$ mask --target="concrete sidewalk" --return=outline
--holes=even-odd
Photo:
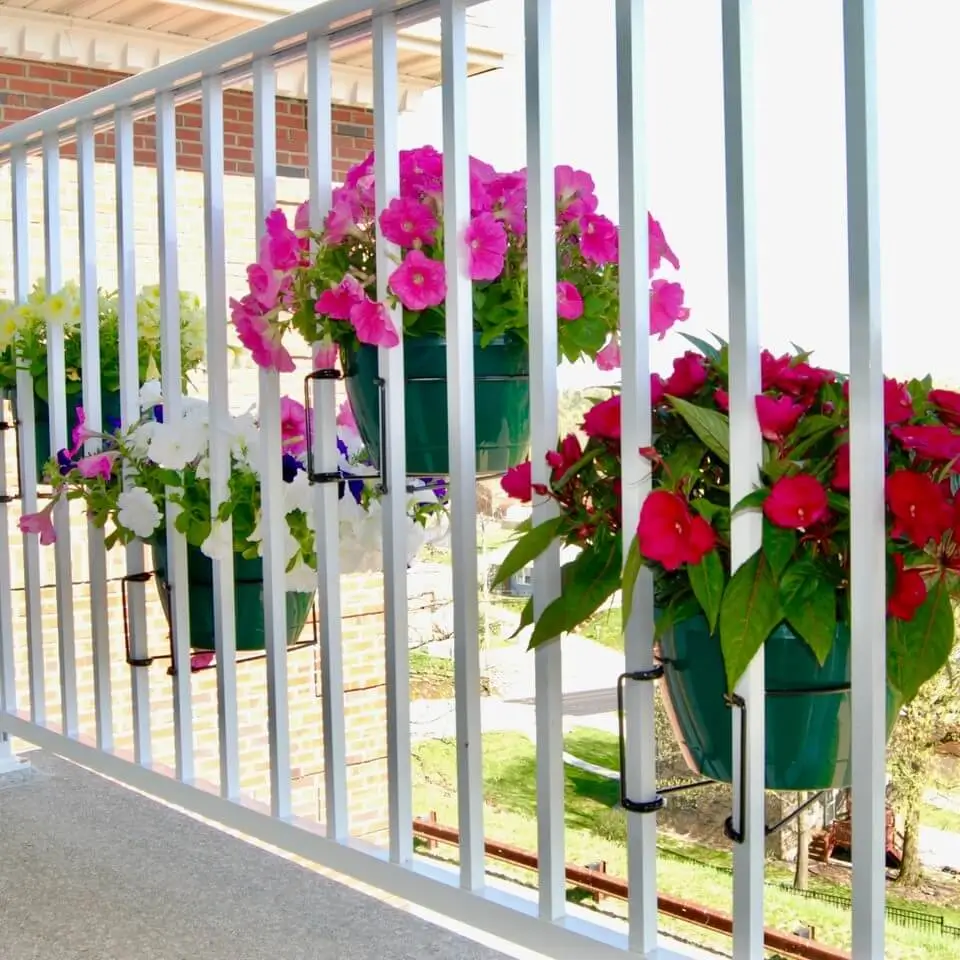
[[[33,770],[0,778],[0,958],[8,960],[391,960],[507,960],[503,956],[260,848],[244,842],[62,760],[36,752],[29,755]]]

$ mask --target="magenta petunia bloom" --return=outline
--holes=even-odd
[[[362,286],[358,280],[348,273],[338,286],[323,291],[317,300],[315,306],[315,314],[339,320],[348,320],[353,307],[367,299]]]
[[[560,281],[557,285],[557,312],[559,318],[569,321],[577,320],[583,315],[584,307],[583,299],[579,291],[574,284],[568,281]]]
[[[436,217],[428,205],[417,200],[404,197],[397,197],[392,200],[387,208],[380,215],[379,221],[384,236],[388,241],[396,244],[405,249],[410,249],[418,242],[422,244],[432,244],[435,240],[436,231],[439,225]]]
[[[259,305],[252,296],[248,295],[239,301],[231,300],[232,321],[241,342],[250,352],[256,364],[262,368],[286,372],[293,372],[295,365],[290,353],[282,344],[282,331],[280,327],[270,322],[262,313]]]
[[[350,320],[354,327],[359,341],[363,343],[388,348],[397,346],[399,342],[399,336],[388,311],[382,303],[370,300],[366,300],[355,305],[350,312]]]
[[[585,259],[599,266],[617,262],[618,257],[618,234],[616,226],[607,218],[601,215],[587,214],[580,218],[580,250]]]
[[[408,252],[400,266],[391,274],[388,284],[390,289],[407,309],[414,311],[421,311],[444,302],[446,295],[446,280],[444,263],[428,258],[421,250],[414,249]]]
[[[683,305],[684,293],[682,285],[661,279],[652,281],[650,296],[650,335],[658,334],[661,341],[669,329],[677,322],[688,319],[691,311]]]
[[[468,250],[469,263],[468,268],[471,280],[490,281],[497,279],[503,270],[508,244],[506,231],[502,223],[491,213],[485,212],[475,217],[467,227],[464,237]]]
[[[598,368],[602,371],[611,371],[621,368],[621,355],[620,344],[615,335],[598,353],[596,357],[596,363]]]

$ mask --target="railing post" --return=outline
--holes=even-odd
[[[753,41],[751,0],[723,0],[722,15],[728,279],[730,324],[730,501],[735,504],[754,489],[762,456],[761,438],[755,412],[755,396],[761,392],[756,246],[755,178],[753,148]],[[763,892],[765,851],[765,705],[764,652],[762,646],[737,685],[734,702],[744,708],[733,710],[734,738],[733,770],[743,770],[743,776],[734,782],[733,827],[743,838],[734,848],[734,955],[740,960],[761,960],[764,954]],[[731,566],[733,571],[761,547],[761,514],[755,510],[742,512],[732,519]]]
[[[848,0],[843,5],[845,92],[850,365],[851,556],[850,560],[852,746],[852,798],[856,816],[852,818],[853,906],[853,956],[878,957],[884,956],[885,829],[886,646],[877,639],[886,636],[886,597],[879,585],[886,583],[885,449],[878,209],[876,35],[876,5],[874,0]]]

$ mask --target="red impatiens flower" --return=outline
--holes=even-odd
[[[836,376],[830,371],[815,367],[805,362],[794,363],[794,357],[788,354],[777,357],[765,349],[761,355],[761,369],[762,391],[777,390],[795,396],[812,395],[825,384],[834,380]]]
[[[501,479],[501,487],[507,495],[522,502],[529,502],[532,498],[532,463],[528,460],[509,469]]]
[[[895,427],[890,431],[905,449],[914,451],[920,458],[933,461],[948,461],[960,456],[960,436],[946,426],[934,425],[921,425],[917,426]]]
[[[755,397],[756,411],[762,435],[768,441],[780,443],[792,432],[807,409],[803,404],[795,402],[792,398],[786,395],[776,398],[761,394]]]
[[[571,433],[566,436],[561,443],[559,450],[551,450],[546,455],[547,462],[553,469],[552,479],[557,481],[580,460],[583,454],[580,442],[577,436]]]
[[[891,378],[884,378],[884,412],[885,424],[889,426],[905,422],[915,416],[912,397],[906,384]],[[850,384],[848,380],[843,383],[842,392],[843,397],[849,402]]]
[[[685,398],[697,392],[707,382],[707,371],[705,359],[701,354],[689,350],[683,355],[675,359],[673,363],[673,372],[664,385],[665,391],[668,395]]]
[[[719,410],[725,413],[729,413],[729,396],[728,392],[718,387],[714,392],[713,397],[715,404]]]
[[[597,404],[585,414],[583,425],[584,432],[590,437],[619,440],[621,435],[621,396],[617,394],[607,400]]]
[[[656,406],[662,403],[666,395],[665,382],[659,374],[651,374],[651,402],[652,406]]]
[[[902,468],[888,477],[886,485],[886,499],[894,519],[892,535],[905,537],[918,547],[923,547],[931,540],[939,540],[951,523],[952,515],[941,489],[929,475]]]
[[[789,529],[807,528],[825,519],[828,513],[828,504],[826,491],[815,477],[805,474],[782,477],[773,484],[770,494],[764,502],[763,511],[768,520],[777,526]]]
[[[939,418],[946,424],[953,426],[960,426],[960,393],[953,391],[941,389],[931,390],[928,396],[929,401],[936,407]]]
[[[831,485],[833,489],[843,492],[848,492],[850,488],[850,450],[849,443],[843,443],[838,449]]]
[[[892,593],[888,596],[887,609],[889,616],[906,621],[912,620],[917,610],[925,601],[927,593],[926,586],[920,572],[914,569],[904,570],[904,557],[895,553],[893,558],[896,569],[896,576]]]
[[[637,531],[639,552],[647,559],[658,562],[667,570],[675,570],[686,564],[697,565],[716,544],[716,533],[705,519],[692,511],[683,497],[664,490],[655,490],[646,497],[642,506]]]

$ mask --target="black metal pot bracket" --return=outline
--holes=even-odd
[[[663,808],[669,795],[706,786],[712,784],[713,780],[703,780],[661,787],[657,789],[656,795],[652,800],[640,801],[627,797],[626,725],[624,703],[624,694],[627,681],[640,682],[652,682],[663,677],[664,670],[662,663],[658,663],[653,667],[645,670],[629,672],[619,675],[617,683],[619,749],[620,771],[620,803],[624,810],[640,814],[654,813]]]
[[[746,777],[747,718],[747,704],[743,697],[735,693],[723,695],[726,706],[741,711],[740,736],[740,761],[738,773],[739,827],[735,827],[733,816],[726,818],[723,827],[725,835],[734,843],[743,844],[745,840],[743,826],[746,820],[746,802],[744,786]],[[849,692],[851,684],[846,683],[814,688],[776,689],[766,689],[766,697],[786,697],[832,695]],[[823,790],[817,793],[776,823],[764,826],[765,838],[776,834],[799,816],[809,807],[821,799],[827,791]]]
[[[126,664],[133,667],[149,667],[157,660],[171,663],[166,672],[170,676],[177,676],[177,668],[172,625],[168,630],[169,653],[145,658],[137,658],[132,656],[127,583],[144,583],[155,577],[155,572],[143,572],[136,574],[129,574],[120,578],[122,598],[125,651]],[[288,645],[286,648],[287,654],[302,649],[319,647],[319,633],[317,605],[314,600],[308,622],[312,628],[312,639]],[[190,656],[191,661],[190,672],[197,673],[216,668],[215,651],[191,651]],[[264,660],[268,654],[264,651],[250,656],[238,656],[235,662],[239,664]],[[168,609],[172,609],[172,587],[158,578],[158,586],[167,593]],[[194,666],[193,657],[205,653],[213,654],[209,662]]]

